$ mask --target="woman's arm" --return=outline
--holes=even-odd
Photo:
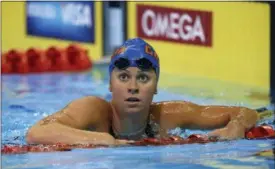
[[[217,136],[224,139],[229,139],[244,138],[245,134],[245,132],[254,126],[255,126],[259,118],[258,113],[254,110],[248,108],[242,107],[224,107],[229,110],[224,110],[225,114],[226,113],[226,111],[230,112],[228,116],[229,116],[229,120],[225,127],[220,129],[217,129],[213,131],[208,134],[210,136]]]
[[[109,103],[102,99],[95,97],[90,96],[75,100],[63,109],[41,120],[36,124],[29,129],[27,133],[26,138],[27,142],[31,144],[54,144],[58,143],[73,144],[96,144],[111,145],[117,143],[115,139],[108,133],[107,133],[109,125],[109,113],[111,110]],[[86,131],[85,130],[92,126],[96,126],[97,130],[96,132]]]
[[[173,102],[163,102],[156,104],[155,109],[159,109],[161,113],[160,124],[166,128],[170,129],[176,127],[182,127],[192,129],[215,129],[219,128],[224,127],[223,130],[216,130],[209,134],[214,135],[218,135],[224,137],[228,134],[228,138],[243,137],[246,129],[247,130],[254,126],[258,120],[258,116],[257,112],[251,109],[243,107],[231,106],[217,106],[213,105],[207,106],[198,105],[190,102],[178,101]]]
[[[66,125],[56,122],[50,124],[39,126],[35,126],[30,129],[27,134],[26,139],[29,144],[54,144],[58,143],[71,144],[94,144],[107,145],[111,145],[115,144],[115,140],[114,139],[110,134],[101,132],[95,132],[87,131],[70,127]]]

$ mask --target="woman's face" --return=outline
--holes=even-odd
[[[154,70],[143,71],[135,67],[129,67],[128,69],[122,70],[115,68],[111,75],[110,86],[110,90],[113,94],[112,95],[112,102],[118,113],[129,113],[127,114],[138,113],[144,111],[148,111],[152,101],[153,96],[156,92],[157,88],[157,78]]]

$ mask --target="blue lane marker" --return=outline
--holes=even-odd
[[[9,106],[10,109],[19,109],[23,110],[27,112],[35,112],[35,110],[26,108],[25,106],[19,105],[13,105],[15,104]]]

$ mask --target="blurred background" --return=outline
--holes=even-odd
[[[275,100],[275,69],[274,32],[275,8],[273,3],[248,1],[242,2],[146,2],[71,1],[49,2],[30,1],[14,2],[1,2],[2,35],[1,58],[1,136],[2,145],[26,144],[25,135],[29,128],[40,120],[62,109],[73,100],[85,96],[94,95],[110,101],[112,97],[109,87],[108,63],[112,52],[126,40],[130,38],[141,37],[154,47],[160,59],[160,77],[158,85],[158,92],[153,101],[176,100],[190,101],[199,104],[231,105],[246,106],[250,108],[256,108],[267,106]],[[13,156],[3,156],[3,168],[59,168],[63,166],[69,168],[164,168],[168,166],[182,168],[186,166],[190,168],[201,168],[201,166],[213,166],[220,168],[274,168],[274,140],[257,140],[253,141],[243,140],[234,142],[199,146],[199,145],[180,147],[165,147],[157,149],[148,147],[141,149],[106,149],[91,151],[74,151],[66,153],[25,154]],[[204,134],[208,131],[194,131],[177,128],[170,133],[185,137],[191,134]],[[261,113],[261,119],[258,124],[272,124],[274,129],[274,114],[271,112]],[[255,157],[250,155],[273,148],[268,154]]]
[[[271,65],[274,60],[274,51],[271,47],[272,39],[271,18],[272,8],[268,2],[187,2],[123,2],[109,1],[99,2],[90,1],[82,2],[2,2],[2,74],[16,74],[20,76],[53,72],[89,71],[93,72],[94,66],[108,63],[110,56],[114,49],[120,45],[127,39],[137,37],[143,38],[153,46],[160,57],[161,73],[159,87],[170,92],[185,94],[206,98],[218,98],[230,102],[251,103],[251,99],[257,105],[267,105],[271,100],[271,92],[274,96],[274,69]]]

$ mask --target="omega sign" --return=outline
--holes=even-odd
[[[137,5],[137,26],[138,36],[154,40],[160,40],[174,42],[178,42],[187,44],[191,44],[205,46],[212,46],[212,12],[204,11],[169,8],[167,7],[162,7],[143,5]]]

